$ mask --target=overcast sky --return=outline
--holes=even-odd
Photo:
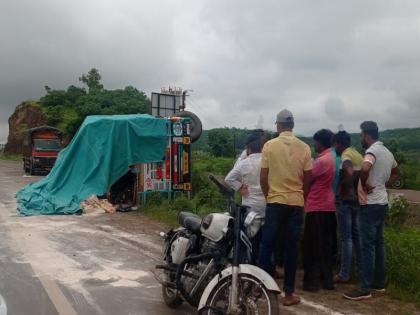
[[[192,0],[188,1],[130,0],[109,1],[103,0],[25,0],[0,0],[0,143],[5,142],[7,135],[7,120],[18,103],[27,99],[38,99],[44,92],[44,84],[59,89],[78,83],[77,78],[94,66],[100,70],[106,88],[111,89],[132,85],[146,92],[159,91],[162,86],[174,85],[194,90],[188,104],[190,109],[199,115],[206,129],[215,127],[232,126],[252,128],[259,124],[268,129],[274,129],[275,114],[284,107],[295,113],[296,133],[310,135],[319,128],[327,127],[335,131],[340,123],[349,131],[357,131],[361,120],[377,120],[381,129],[420,126],[420,1],[387,0],[299,1]]]

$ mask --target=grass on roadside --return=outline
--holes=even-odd
[[[387,252],[387,266],[388,290],[389,294],[404,301],[414,302],[420,306],[420,227],[403,227],[397,229],[387,228],[385,233]]]
[[[169,203],[168,201],[163,201],[161,205],[152,205],[144,207],[140,209],[140,212],[149,217],[162,223],[169,225],[173,227],[177,226],[177,219],[178,211],[170,210]]]
[[[209,213],[218,212],[223,212],[227,211],[227,205],[222,198],[216,200],[210,193],[203,196],[198,195],[190,200],[183,196],[180,196],[172,200],[163,199],[157,192],[149,194],[145,207],[140,208],[140,212],[149,217],[171,226],[177,226],[177,216],[180,211],[186,211],[198,214],[199,216],[203,217]],[[214,202],[209,202],[210,198]]]
[[[20,155],[11,155],[3,153],[0,153],[0,160],[7,160],[16,161],[20,161],[22,160],[22,156]]]

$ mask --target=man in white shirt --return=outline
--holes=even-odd
[[[256,137],[259,137],[261,140],[263,146],[266,141],[267,141],[267,136],[264,130],[262,129],[254,129],[250,135],[248,139]],[[235,163],[235,166],[241,161],[247,158],[248,157],[247,148],[245,148],[237,159]]]
[[[379,139],[378,127],[376,123],[372,121],[366,121],[361,124],[361,135],[362,145],[366,150],[360,174],[360,178],[358,190],[358,194],[360,206],[359,221],[362,254],[361,269],[359,273],[360,281],[360,289],[345,293],[344,297],[351,300],[361,300],[368,299],[372,297],[371,291],[385,292],[385,248],[383,232],[384,228],[384,222],[388,208],[388,198],[386,188],[386,184],[391,184],[399,177],[399,172],[398,167],[393,155],[383,144]]]
[[[242,196],[242,205],[250,207],[250,211],[255,211],[259,216],[265,217],[266,200],[260,185],[260,171],[262,142],[260,136],[256,135],[251,135],[246,142],[246,147],[247,157],[237,162],[234,167],[225,178],[225,182],[234,190],[241,190]],[[258,256],[260,237],[260,231],[251,241],[253,246],[252,255],[252,263],[256,264],[256,259]]]

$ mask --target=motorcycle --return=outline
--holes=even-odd
[[[229,200],[229,213],[213,213],[206,216],[202,219],[194,213],[180,212],[177,219],[181,226],[166,233],[161,233],[165,240],[164,251],[164,264],[155,267],[163,272],[157,278],[162,285],[162,293],[164,302],[171,308],[177,308],[185,301],[198,309],[198,313],[202,315],[223,314],[235,315],[242,314],[255,314],[275,315],[279,314],[278,296],[281,292],[273,278],[263,270],[248,263],[251,259],[252,245],[250,240],[258,231],[262,224],[263,219],[254,212],[249,212],[247,207],[237,205],[234,201],[234,191],[223,182],[210,174],[210,179]]]

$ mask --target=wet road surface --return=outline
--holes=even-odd
[[[169,309],[162,303],[159,286],[150,271],[159,260],[160,246],[158,235],[159,230],[148,227],[147,231],[130,233],[125,232],[112,226],[115,217],[123,214],[108,215],[100,213],[80,216],[49,216],[21,217],[17,215],[14,194],[27,183],[38,180],[38,177],[24,177],[18,162],[0,161],[0,292],[7,305],[8,314],[14,315],[97,314],[195,314],[194,309],[184,306],[176,311]]]

